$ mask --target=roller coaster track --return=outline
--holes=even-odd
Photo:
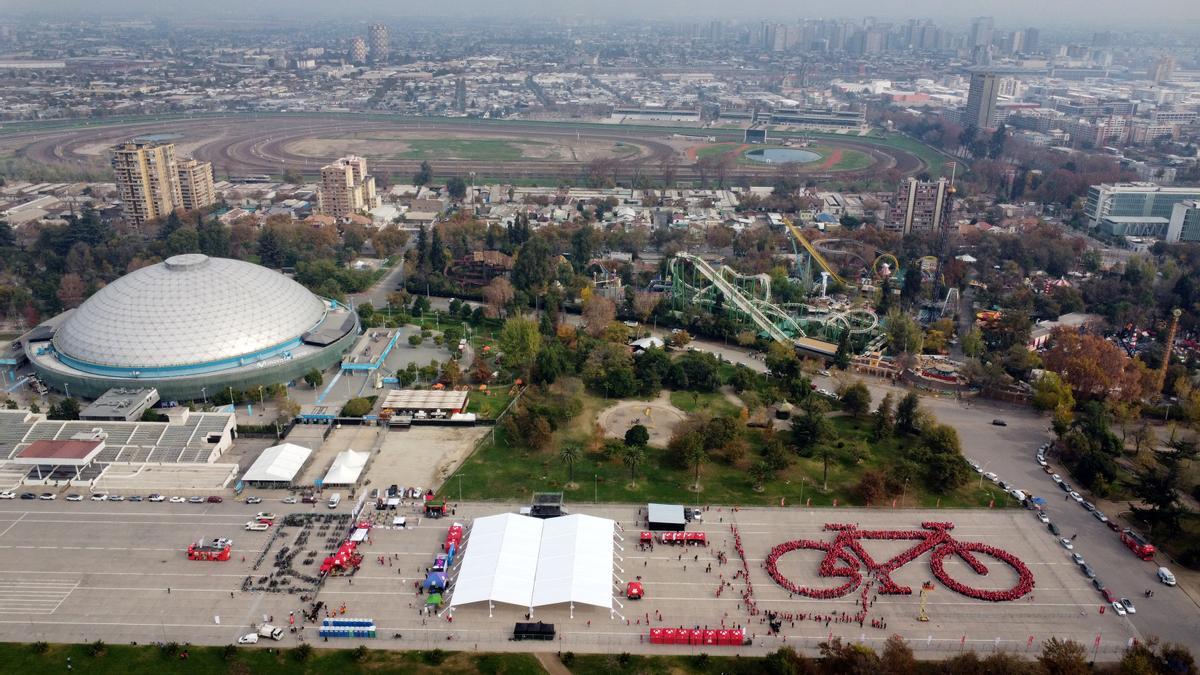
[[[766,334],[776,341],[790,343],[796,337],[804,336],[804,332],[794,318],[781,308],[771,302],[769,280],[764,283],[760,280],[737,273],[730,268],[724,266],[719,272],[701,258],[687,253],[677,253],[671,262],[672,283],[676,301],[694,305],[705,305],[711,307],[716,301],[712,290],[717,290],[740,313]],[[763,288],[763,298],[755,297],[728,279],[727,273]],[[702,286],[688,282],[686,271],[680,263],[686,262],[710,285]],[[785,328],[791,331],[790,335]]]
[[[798,242],[812,260],[816,261],[819,266],[832,278],[840,284],[845,285],[850,285],[846,280],[841,277],[815,247],[804,236],[800,230],[790,219],[784,218],[783,221],[788,231],[796,242]]]

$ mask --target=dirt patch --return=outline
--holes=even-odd
[[[627,430],[637,424],[642,424],[647,428],[650,437],[649,445],[661,447],[665,447],[676,427],[687,418],[686,413],[670,404],[666,399],[661,398],[651,402],[641,401],[622,402],[604,410],[599,415],[597,421],[607,438],[623,438]]]
[[[835,148],[826,158],[824,162],[821,164],[820,169],[825,170],[831,169],[839,163],[841,162],[843,155],[843,150]]]

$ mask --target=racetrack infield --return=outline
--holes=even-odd
[[[105,168],[107,148],[124,140],[158,134],[176,134],[177,154],[212,162],[217,177],[257,174],[279,175],[290,169],[312,177],[326,162],[354,151],[368,158],[375,174],[390,173],[400,177],[415,171],[422,160],[431,162],[438,176],[476,174],[497,179],[584,178],[595,159],[606,159],[605,174],[621,181],[672,174],[680,181],[694,181],[701,177],[687,151],[694,142],[682,139],[667,129],[559,122],[505,121],[341,115],[244,115],[128,119],[108,124],[21,126],[0,136],[0,154],[52,165],[81,168]],[[856,137],[819,140],[821,146],[849,154],[866,153],[872,160],[872,165],[842,172],[837,165],[813,164],[814,177],[825,175],[850,178],[892,169],[906,175],[924,170],[928,164],[916,154]],[[734,175],[772,175],[778,167],[737,165]]]

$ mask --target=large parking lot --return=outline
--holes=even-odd
[[[578,651],[697,651],[702,648],[643,645],[647,615],[654,626],[745,626],[756,642],[743,653],[761,653],[785,642],[811,648],[831,634],[880,643],[893,632],[911,639],[918,651],[954,652],[962,648],[1023,650],[1053,636],[1074,638],[1091,648],[1100,636],[1100,658],[1109,658],[1138,632],[1127,619],[1100,612],[1101,599],[1061,546],[1027,510],[933,512],[837,509],[708,509],[704,523],[688,527],[709,533],[710,547],[683,549],[665,545],[639,551],[638,506],[578,506],[572,510],[616,519],[623,529],[616,575],[625,581],[641,575],[647,598],[620,602],[612,619],[606,609],[564,606],[538,609],[534,618],[556,623],[563,648]],[[286,627],[288,612],[303,609],[299,595],[241,591],[245,578],[264,574],[251,568],[272,533],[243,531],[243,525],[256,511],[329,513],[325,505],[284,505],[273,495],[259,506],[240,503],[204,504],[5,501],[0,504],[0,640],[144,642],[166,640],[221,644],[230,643],[265,615]],[[1032,571],[1036,584],[1033,592],[1013,602],[988,602],[961,596],[936,580],[927,600],[928,623],[917,622],[921,582],[933,579],[927,554],[894,571],[892,578],[915,589],[912,595],[874,597],[863,625],[809,619],[784,622],[781,636],[769,636],[760,616],[748,616],[743,598],[745,580],[733,577],[740,564],[729,525],[738,524],[758,609],[801,615],[854,613],[858,591],[830,601],[790,596],[761,567],[771,547],[792,539],[833,540],[824,523],[856,523],[869,530],[918,529],[924,520],[952,521],[955,540],[987,543],[1015,555]],[[482,604],[457,608],[453,619],[421,616],[413,583],[424,575],[451,522],[516,509],[517,505],[461,504],[454,516],[439,520],[419,519],[409,504],[398,513],[409,517],[408,529],[373,528],[362,569],[354,576],[328,579],[317,597],[332,607],[348,606],[346,616],[374,618],[380,629],[373,646],[467,648],[467,643],[489,649],[559,649],[559,645],[508,642],[513,622],[524,619],[525,608]],[[817,577],[818,554],[807,550],[781,557],[780,568],[796,584],[827,588],[845,581]],[[990,559],[992,574],[979,578],[953,555],[945,561],[948,575],[979,589],[1013,586],[1016,574]],[[189,541],[222,536],[235,539],[233,558],[227,562],[190,562],[183,554]],[[891,557],[914,543],[867,541],[863,546],[877,561]],[[717,596],[721,577],[733,583]],[[727,565],[717,564],[718,551],[727,557]],[[294,644],[297,637],[287,634],[283,644]],[[871,621],[886,622],[886,629],[872,627]]]

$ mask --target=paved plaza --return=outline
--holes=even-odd
[[[604,608],[559,606],[536,609],[533,618],[556,624],[559,637],[553,644],[509,641],[514,621],[523,621],[527,608],[482,603],[456,608],[453,618],[420,615],[425,597],[415,592],[452,522],[517,509],[519,505],[458,504],[455,515],[439,520],[421,519],[410,502],[397,514],[408,516],[408,528],[374,527],[358,574],[326,580],[316,598],[350,616],[375,619],[380,631],[372,647],[508,650],[691,652],[762,654],[784,643],[811,648],[831,634],[878,645],[893,632],[912,640],[917,653],[935,657],[963,649],[1037,651],[1039,642],[1052,636],[1072,638],[1092,647],[1100,636],[1099,659],[1112,658],[1138,632],[1127,619],[1100,612],[1101,599],[1064,550],[1027,511],[905,511],[838,509],[710,508],[688,529],[707,532],[711,546],[682,548],[665,545],[639,550],[638,505],[576,506],[572,511],[616,519],[622,538],[614,572],[622,581],[642,577],[646,599],[631,602],[619,595],[612,614]],[[264,504],[83,503],[14,501],[0,503],[0,640],[230,643],[265,616],[286,627],[289,614],[307,608],[298,594],[241,591],[244,581],[267,573],[252,568],[272,533],[242,531],[254,511],[329,513],[325,505],[284,505],[266,491]],[[833,540],[824,523],[858,523],[864,530],[918,529],[925,520],[951,521],[955,540],[986,543],[1015,555],[1034,573],[1034,592],[1013,602],[986,602],[959,595],[935,579],[927,601],[928,623],[918,622],[920,584],[932,578],[928,553],[892,572],[894,581],[914,587],[913,595],[873,597],[864,624],[807,619],[784,621],[780,636],[770,636],[762,615],[748,615],[731,526],[739,528],[756,607],[793,616],[855,614],[857,591],[829,601],[792,596],[769,577],[762,564],[771,547],[793,539]],[[744,626],[755,644],[740,648],[648,645],[647,616],[651,627]],[[796,584],[828,589],[846,581],[818,577],[819,554],[802,550],[780,558],[780,570]],[[1007,566],[985,557],[992,573],[979,578],[953,555],[946,559],[947,574],[967,585],[991,589],[1012,587],[1016,576]],[[229,562],[191,562],[183,554],[189,541],[222,536],[234,538],[234,556]],[[913,543],[865,541],[864,547],[878,561],[895,555]],[[355,641],[343,640],[317,646],[353,646]],[[282,645],[295,645],[299,635],[287,634]],[[317,643],[312,624],[304,633]]]

